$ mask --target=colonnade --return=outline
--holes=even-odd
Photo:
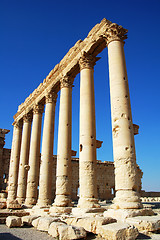
[[[31,207],[35,205],[40,208],[51,207],[52,211],[65,211],[66,208],[70,209],[72,207],[71,190],[71,143],[72,139],[71,135],[72,123],[72,89],[74,78],[69,75],[65,75],[60,80],[60,100],[59,121],[56,180],[56,196],[53,205],[51,199],[53,143],[54,137],[54,122],[57,93],[54,88],[45,94],[45,112],[43,128],[42,147],[41,158],[40,154],[41,130],[42,116],[44,109],[44,101],[36,103],[31,111],[18,121],[14,121],[14,128],[9,176],[8,195],[7,204],[8,208],[15,208],[22,204]],[[112,208],[141,208],[140,200],[137,188],[137,182],[136,174],[137,170],[134,140],[134,134],[127,75],[123,45],[126,37],[126,32],[122,29],[112,27],[104,37],[108,48],[110,87],[112,123],[114,160],[115,164],[115,184],[116,196]],[[96,167],[97,163],[96,152],[96,135],[95,112],[94,87],[94,66],[98,58],[84,51],[79,59],[80,79],[80,127],[79,160],[79,170],[80,196],[77,208],[99,208],[97,196]],[[38,181],[39,183],[39,196],[37,193]]]

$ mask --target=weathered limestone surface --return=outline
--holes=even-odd
[[[7,227],[11,228],[12,227],[21,227],[22,224],[21,217],[13,216],[8,216],[6,219],[6,223]]]
[[[33,117],[33,123],[32,127],[31,140],[29,158],[29,169],[27,183],[27,188],[25,204],[27,206],[31,206],[36,204],[37,200],[37,191],[39,176],[40,155],[40,145],[41,129],[42,115],[44,107],[42,104],[38,104],[34,106]]]
[[[132,240],[136,239],[139,234],[138,229],[134,227],[129,225],[130,224],[122,223],[115,223],[106,225],[100,227],[100,233],[99,233],[104,239],[111,240]]]
[[[38,201],[37,205],[40,207],[46,207],[52,203],[52,183],[53,163],[52,159],[53,153],[54,130],[55,107],[56,104],[57,94],[53,92],[51,92],[46,95],[46,103],[45,114],[43,132],[42,148],[41,161],[40,173],[39,190],[39,194]]]
[[[95,114],[95,110],[94,87],[94,78],[93,74],[94,72],[93,68],[97,59],[91,55],[84,53],[79,61],[80,67],[80,141],[79,164],[79,170],[80,194],[80,198],[78,204],[78,208],[92,208],[99,207],[97,197],[98,199],[97,192],[97,178],[96,173],[97,175],[96,152],[96,137]]]
[[[58,140],[57,161],[56,183],[56,197],[53,206],[53,212],[58,211],[58,207],[69,207],[71,206],[71,138],[72,132],[71,134],[72,116],[72,84],[73,80],[68,77],[61,79],[61,93],[60,100],[59,121]],[[62,208],[61,209],[60,211],[62,211]],[[51,210],[52,212],[52,207]]]
[[[21,146],[22,130],[22,123],[20,122],[14,122],[14,129],[13,134],[12,147],[10,163],[9,178],[8,188],[8,192],[7,207],[10,208],[14,207],[15,208],[19,208],[20,206],[16,200],[17,189],[18,173],[19,166],[20,150]]]
[[[47,231],[48,232],[49,227],[52,222],[60,222],[61,220],[57,218],[49,217],[41,217],[38,222],[37,229],[41,231]]]
[[[91,30],[86,38],[82,41],[83,40],[78,40],[75,45],[71,48],[62,60],[54,68],[44,80],[33,93],[31,93],[29,97],[18,107],[18,112],[15,114],[14,119],[21,119],[26,111],[28,111],[33,108],[35,102],[40,102],[45,96],[45,90],[49,91],[54,88],[57,88],[59,91],[60,85],[60,80],[62,76],[66,76],[68,74],[74,76],[79,73],[79,61],[82,52],[90,53],[94,56],[98,55],[106,46],[105,40],[103,36],[104,34],[108,29],[111,23],[111,22],[104,18],[104,19]]]
[[[65,221],[67,224],[76,226],[81,227],[83,227],[86,231],[91,232],[95,234],[99,234],[100,230],[98,229],[103,225],[104,225],[116,222],[116,220],[112,218],[108,217],[109,218],[100,217],[96,216],[98,217],[81,217],[75,218],[77,217],[67,218]]]
[[[26,191],[27,175],[28,172],[26,168],[25,169],[25,165],[28,165],[29,154],[30,142],[31,127],[32,119],[32,115],[30,114],[28,114],[23,117],[23,128],[22,139],[20,157],[19,171],[18,180],[17,195],[17,199],[20,204],[24,203],[26,195]]]
[[[80,239],[85,238],[87,235],[86,231],[83,229],[85,228],[79,227],[68,225],[62,222],[52,222],[50,225],[48,232],[51,236],[55,238],[60,238],[58,239],[63,240]]]
[[[134,138],[134,131],[133,127],[131,109],[127,75],[124,51],[123,47],[124,43],[123,41],[127,38],[126,34],[127,30],[116,24],[111,24],[110,28],[106,34],[107,39],[109,64],[110,91],[111,101],[112,126],[113,144],[113,148],[115,168],[115,184],[116,196],[112,207],[116,209],[120,208],[125,209],[134,209],[142,207],[138,193],[137,172],[136,158]]]
[[[52,222],[49,227],[48,232],[48,234],[55,238],[58,238],[59,237],[59,233],[58,228],[61,226],[66,226],[66,223],[60,222]]]
[[[27,216],[23,216],[21,219],[22,221],[22,225],[31,226],[32,226],[32,221],[40,217],[40,215],[31,215]]]
[[[103,213],[104,217],[112,217],[118,220],[123,221],[128,218],[139,216],[152,216],[154,215],[154,211],[151,209],[109,209]]]
[[[9,132],[11,131],[6,129],[1,129],[0,127],[0,192],[3,188],[3,176],[4,166],[3,157],[4,153],[3,148],[5,144],[5,135]]]
[[[87,234],[85,230],[83,229],[85,228],[79,227],[68,225],[60,225],[58,226],[59,238],[61,240],[65,240],[80,239],[85,238]]]
[[[140,232],[146,231],[149,232],[154,232],[160,230],[160,215],[155,215],[157,216],[139,216],[132,218],[127,218],[126,221],[128,224],[134,225]]]

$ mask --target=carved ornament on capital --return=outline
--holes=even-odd
[[[52,102],[56,103],[57,99],[57,94],[58,93],[54,92],[51,91],[47,93],[45,97],[46,99],[46,105],[48,103],[52,103]]]
[[[66,76],[63,77],[60,81],[60,87],[61,89],[65,87],[70,88],[74,87],[73,86],[73,78],[71,78],[71,77],[66,75]]]
[[[15,120],[12,125],[16,128],[18,129],[22,129],[23,126],[22,121],[18,120],[17,121]]]
[[[127,39],[127,35],[126,35],[128,31],[128,30],[119,25],[115,23],[111,23],[106,32],[103,36],[106,40],[107,44],[107,46],[110,42],[115,41],[120,41],[124,43],[126,43],[123,41]]]
[[[79,62],[80,70],[87,68],[88,69],[93,69],[96,63],[96,61],[100,59],[99,57],[93,57],[92,55],[85,52],[84,51],[81,57],[80,56]]]
[[[23,122],[32,122],[32,119],[33,117],[31,113],[28,113],[24,115],[23,118]]]
[[[33,114],[43,114],[44,109],[44,105],[41,103],[37,104],[35,104],[33,108]]]

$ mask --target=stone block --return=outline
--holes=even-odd
[[[157,216],[139,216],[131,218],[127,218],[126,221],[128,223],[135,226],[139,231],[155,232],[156,231],[160,230],[160,215],[155,215]]]
[[[150,216],[154,215],[154,213],[152,209],[109,209],[103,213],[104,217],[111,217],[121,221],[123,221],[127,218],[129,218],[137,216]]]
[[[112,218],[108,217],[109,218],[99,217],[87,217],[85,218],[69,218],[64,221],[68,224],[69,224],[80,227],[83,227],[86,231],[91,232],[95,234],[98,234],[99,232],[99,227],[103,226],[101,225],[105,225],[107,224],[116,222],[116,220]]]
[[[100,230],[99,235],[105,239],[110,240],[132,240],[136,239],[139,234],[138,229],[125,223],[114,223],[106,225],[100,227]]]
[[[84,228],[80,227],[78,227],[65,224],[67,223],[61,222],[52,222],[49,227],[48,233],[52,236],[52,237],[57,238],[61,240],[67,240],[78,239],[85,238],[87,235],[87,233]]]
[[[42,217],[39,217],[35,219],[32,221],[32,227],[33,225],[36,229],[37,228],[39,221]]]
[[[52,222],[58,222],[62,221],[58,218],[50,217],[41,217],[38,222],[37,229],[41,231],[48,231],[49,227]]]
[[[41,216],[35,215],[32,215],[28,216],[23,216],[22,219],[22,223],[23,225],[32,226],[32,221],[40,217]]]
[[[65,240],[80,239],[85,238],[87,235],[87,233],[83,227],[79,227],[68,225],[60,225],[59,227],[58,225],[59,239],[61,240]]]
[[[101,208],[103,207],[95,208],[81,208],[75,207],[77,208],[72,208],[72,214],[75,216],[84,216],[84,214],[93,213],[98,214],[102,213],[107,209]]]
[[[21,227],[22,226],[22,222],[21,217],[13,216],[8,216],[6,219],[6,226],[10,228],[13,227]]]

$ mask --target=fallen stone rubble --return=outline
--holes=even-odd
[[[44,216],[34,215],[24,216],[20,217],[14,216],[8,216],[6,219],[6,224],[9,228],[27,226],[34,226],[37,230],[41,231],[46,232],[53,237],[61,240],[82,239],[87,239],[87,234],[91,232],[99,236],[100,238],[110,240],[133,240],[138,238],[139,232],[149,236],[153,233],[160,232],[160,215],[150,216],[143,216],[129,217],[124,219],[120,221],[110,217],[105,217],[101,214],[86,214],[83,216],[75,216],[71,214],[70,215],[66,214],[60,215],[56,214],[53,216],[48,214]],[[160,234],[156,234],[158,235],[160,240]]]

